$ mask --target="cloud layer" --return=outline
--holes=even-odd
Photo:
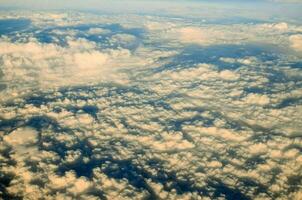
[[[0,194],[1,198],[48,199],[286,199],[298,199],[302,197],[301,186],[302,168],[301,141],[302,119],[301,26],[282,21],[257,23],[209,23],[179,18],[144,15],[98,15],[83,13],[14,12],[3,14],[2,18],[30,19],[31,24],[16,31],[7,32],[0,37],[1,84],[0,123]]]

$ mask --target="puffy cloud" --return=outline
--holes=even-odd
[[[299,52],[302,51],[302,35],[300,34],[296,34],[298,35],[291,35],[289,38],[290,44],[291,42],[291,47],[295,50]]]
[[[219,74],[222,79],[229,80],[235,80],[239,78],[240,76],[237,74],[229,70],[224,70],[219,73]]]
[[[29,199],[41,198],[58,199],[217,199],[240,198],[244,199],[299,198],[302,160],[299,150],[302,144],[300,135],[302,115],[301,96],[300,69],[290,66],[300,60],[295,55],[260,50],[239,45],[238,41],[257,42],[276,36],[283,42],[288,42],[287,32],[296,33],[298,29],[290,24],[281,23],[263,24],[214,25],[198,26],[179,19],[145,16],[126,18],[122,16],[109,17],[74,14],[66,21],[64,16],[53,16],[49,19],[43,13],[33,17],[33,24],[43,31],[41,24],[61,27],[50,33],[59,35],[54,42],[40,42],[37,34],[20,33],[23,40],[2,37],[1,52],[3,80],[9,87],[1,92],[0,115],[0,172],[5,177],[6,185],[2,184],[4,195]],[[107,28],[77,28],[76,24],[87,23],[106,24],[122,23],[122,30],[106,32]],[[203,51],[209,53],[213,44],[216,52],[220,52],[219,44],[224,44],[221,48],[238,48],[239,54],[203,55]],[[141,38],[136,36],[133,27],[141,26],[148,29]],[[201,45],[191,52],[185,48],[193,43]],[[128,44],[141,41],[140,45],[132,49]],[[88,40],[92,34],[101,34],[101,40],[93,35],[93,41]]]
[[[287,30],[288,28],[288,24],[284,22],[279,23],[275,24],[274,23],[273,27],[279,30]]]
[[[8,135],[6,135],[3,137],[3,141],[8,144],[14,147],[19,148],[17,147],[22,146],[26,147],[28,145],[34,145],[37,141],[37,136],[38,138],[37,132],[36,130],[29,128],[19,128],[12,132]]]
[[[178,30],[180,35],[180,38],[181,42],[188,43],[206,44],[208,43],[210,38],[208,38],[208,35],[206,31],[202,29],[194,27],[185,27],[187,28],[182,28]]]
[[[112,36],[112,41],[117,43],[119,44],[123,44],[123,45],[127,44],[132,43],[136,40],[136,37],[132,35],[128,34],[117,34]]]
[[[103,34],[107,34],[111,32],[110,30],[102,28],[91,28],[88,30],[88,34],[95,35]]]
[[[246,99],[246,103],[250,104],[259,105],[266,105],[270,103],[270,100],[268,96],[259,94],[252,94],[254,93],[250,94],[246,97],[245,101]]]
[[[151,60],[145,60],[143,55],[134,55],[127,49],[111,49],[102,51],[98,50],[95,43],[82,39],[68,39],[68,46],[64,47],[53,44],[46,44],[35,41],[24,43],[14,43],[7,41],[0,42],[1,49],[0,54],[3,65],[2,71],[4,81],[9,84],[7,96],[14,94],[10,89],[13,87],[16,93],[20,93],[25,87],[42,88],[51,88],[59,86],[65,86],[86,84],[112,80],[117,83],[125,83],[128,81],[126,76],[118,72],[119,69],[126,67],[142,67],[155,61]],[[121,43],[127,43],[134,38],[127,35],[126,41],[116,41],[116,36],[111,40]],[[154,54],[155,58],[160,55]]]

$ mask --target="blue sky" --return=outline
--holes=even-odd
[[[163,13],[164,12],[181,15],[190,15],[191,12],[185,12],[186,7],[193,11],[198,12],[204,9],[209,9],[209,13],[213,9],[224,9],[224,13],[230,12],[230,14],[237,15],[239,10],[254,17],[260,16],[262,14],[267,14],[284,16],[292,19],[296,17],[298,22],[301,16],[302,4],[302,0],[234,0],[204,0],[160,0],[151,1],[149,0],[115,0],[111,1],[103,0],[88,0],[84,1],[80,0],[65,0],[61,1],[41,0],[38,1],[34,0],[0,0],[0,8],[18,8],[39,10],[46,9],[66,9],[89,10],[102,10],[122,13],[131,12]]]
[[[0,8],[5,9],[12,8],[36,10],[66,10],[99,11],[109,13],[123,14],[130,13],[153,14],[187,17],[203,18],[210,14],[214,18],[222,18],[222,19],[235,17],[252,18],[260,20],[277,20],[287,21],[300,24],[302,20],[301,9],[302,11],[302,6],[301,1],[283,0],[279,1],[275,0],[274,1],[258,0],[254,1],[248,0],[239,1],[221,0],[208,1],[196,0],[178,0],[174,1],[170,0],[159,1],[141,0],[115,0],[111,1],[101,0],[89,0],[85,1],[77,0],[68,0],[58,1],[42,0],[38,1],[32,0],[0,0]]]

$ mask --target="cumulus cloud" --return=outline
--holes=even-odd
[[[300,68],[292,64],[299,64],[300,58],[290,52],[282,53],[246,45],[254,42],[258,43],[277,36],[270,44],[290,45],[287,32],[293,33],[293,41],[297,42],[298,28],[288,23],[223,25],[219,24],[203,26],[182,20],[156,16],[105,17],[80,14],[68,14],[70,21],[63,20],[67,15],[58,13],[48,19],[48,14],[29,15],[37,29],[44,30],[41,24],[51,25],[54,30],[49,33],[58,40],[44,41],[35,33],[17,33],[1,38],[0,47],[2,80],[8,87],[1,92],[0,115],[0,179],[1,197],[33,199],[41,198],[58,199],[266,199],[285,199],[289,197],[298,199],[301,195],[300,183],[302,161],[300,132],[302,118]],[[76,25],[93,23],[94,28]],[[192,43],[198,46],[191,49]],[[144,31],[138,31],[142,26]]]
[[[296,34],[298,35],[293,35],[289,37],[289,40],[291,44],[291,47],[295,50],[299,52],[301,52],[302,50],[302,35],[300,34]]]
[[[261,105],[265,105],[270,103],[270,99],[265,95],[255,94],[252,93],[250,94],[246,97],[246,103],[250,104]]]
[[[8,144],[14,147],[18,148],[20,146],[34,145],[37,141],[37,133],[34,129],[28,128],[20,128],[3,137],[3,141]]]
[[[1,50],[0,54],[3,65],[2,69],[4,81],[9,84],[7,96],[22,91],[24,88],[33,86],[37,88],[51,88],[59,86],[68,86],[95,83],[105,81],[113,81],[117,83],[125,83],[128,81],[126,76],[118,71],[126,67],[142,67],[155,61],[152,60],[145,60],[143,55],[133,54],[130,50],[121,48],[113,49],[99,50],[96,43],[83,39],[76,39],[68,38],[68,46],[64,47],[53,44],[45,44],[34,40],[29,42],[23,43],[19,42],[15,43],[3,40],[0,43]],[[116,35],[112,37],[112,41],[121,45],[128,44],[136,38],[126,34],[124,35]],[[158,55],[154,52],[155,60]],[[149,53],[145,49],[143,53]],[[16,90],[13,93],[10,89]]]
[[[182,42],[187,43],[191,43],[204,44],[210,42],[208,41],[209,39],[207,34],[204,30],[194,27],[188,27],[184,28],[181,28],[179,31],[180,38]]]
[[[62,47],[51,44],[42,44],[38,42],[18,43],[12,43],[4,41],[0,43],[1,49],[1,57],[3,64],[4,79],[12,83],[15,82],[23,82],[23,84],[31,84],[34,82],[43,86],[60,85],[68,84],[73,82],[80,83],[81,81],[86,83],[94,79],[102,79],[101,76],[110,76],[111,73],[108,67],[105,66],[107,60],[110,56],[110,54],[93,50],[94,44],[87,41],[81,40],[79,41],[69,41],[69,47]]]
[[[110,30],[102,28],[90,28],[88,31],[89,34],[96,35],[107,34],[111,32]]]

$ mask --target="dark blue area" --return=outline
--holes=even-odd
[[[29,19],[0,19],[0,35],[3,35],[7,34],[24,30],[30,26],[31,22]]]
[[[300,62],[295,62],[290,64],[290,67],[293,68],[302,69],[302,61]]]
[[[281,109],[289,106],[295,106],[302,105],[302,98],[288,98],[286,99],[285,99],[276,106],[277,109]]]
[[[55,98],[53,97],[47,97],[46,95],[42,94],[40,95],[33,95],[29,96],[24,99],[26,103],[24,104],[31,104],[37,107],[41,106],[42,105],[46,105],[46,104],[51,102],[55,100]]]
[[[255,93],[262,94],[266,93],[267,89],[267,88],[252,87],[247,87],[249,88],[244,88],[244,91],[248,93]]]
[[[0,93],[3,89],[4,91],[7,87],[7,85],[3,83],[0,83]]]
[[[99,108],[96,106],[90,105],[86,105],[82,107],[82,109],[85,113],[89,114],[96,119],[97,119],[97,113],[99,112]]]
[[[265,164],[266,160],[267,159],[260,155],[256,155],[254,156],[253,156],[245,160],[245,163],[243,165],[245,168],[251,170],[249,169],[254,169],[258,166],[257,165],[261,164]]]
[[[46,116],[41,115],[43,116],[34,116],[29,119],[26,123],[27,126],[30,126],[40,131],[43,129],[47,129],[51,128],[56,129],[56,133],[58,131],[60,126],[56,120],[49,117],[45,115]]]
[[[205,24],[213,24],[224,25],[241,24],[253,24],[270,23],[268,22],[270,21],[257,19],[249,18],[242,17],[236,16],[232,17],[230,17],[219,19],[211,19],[213,18],[206,19]]]
[[[15,118],[11,119],[0,119],[0,131],[3,131],[7,133],[13,131],[13,130],[18,128],[19,127],[24,126],[24,120],[20,118]]]
[[[102,48],[115,48],[119,47],[126,48],[133,50],[137,48],[145,34],[145,30],[141,28],[125,28],[119,24],[83,24],[75,26],[53,27],[48,27],[42,30],[39,29],[39,32],[34,35],[40,42],[45,43],[54,43],[58,44],[62,46],[66,46],[67,44],[66,38],[51,31],[55,30],[59,30],[68,33],[69,30],[74,30],[79,31],[76,36],[78,38],[84,38],[90,41],[96,42],[97,44],[101,44]],[[130,44],[112,44],[111,37],[116,34],[129,34],[135,36],[137,40]],[[109,30],[110,32],[97,35],[89,35],[88,32],[92,28],[100,28]],[[33,33],[33,30],[28,31]]]
[[[165,65],[155,69],[155,72],[160,72],[164,70],[176,70],[178,69],[194,67],[195,64],[204,63],[213,64],[217,66],[219,70],[228,69],[236,69],[243,65],[239,63],[230,63],[224,62],[220,60],[221,57],[225,57],[238,59],[250,56],[254,56],[258,58],[256,59],[267,61],[273,61],[277,59],[277,54],[273,53],[269,47],[254,45],[214,45],[205,47],[205,46],[192,45],[184,48],[184,50],[173,58],[169,63]]]
[[[226,200],[251,200],[251,198],[250,198],[244,194],[239,189],[233,188],[230,187],[219,180],[209,180],[208,183],[209,186],[215,189],[214,191],[213,198],[216,199],[220,197],[225,197]]]

